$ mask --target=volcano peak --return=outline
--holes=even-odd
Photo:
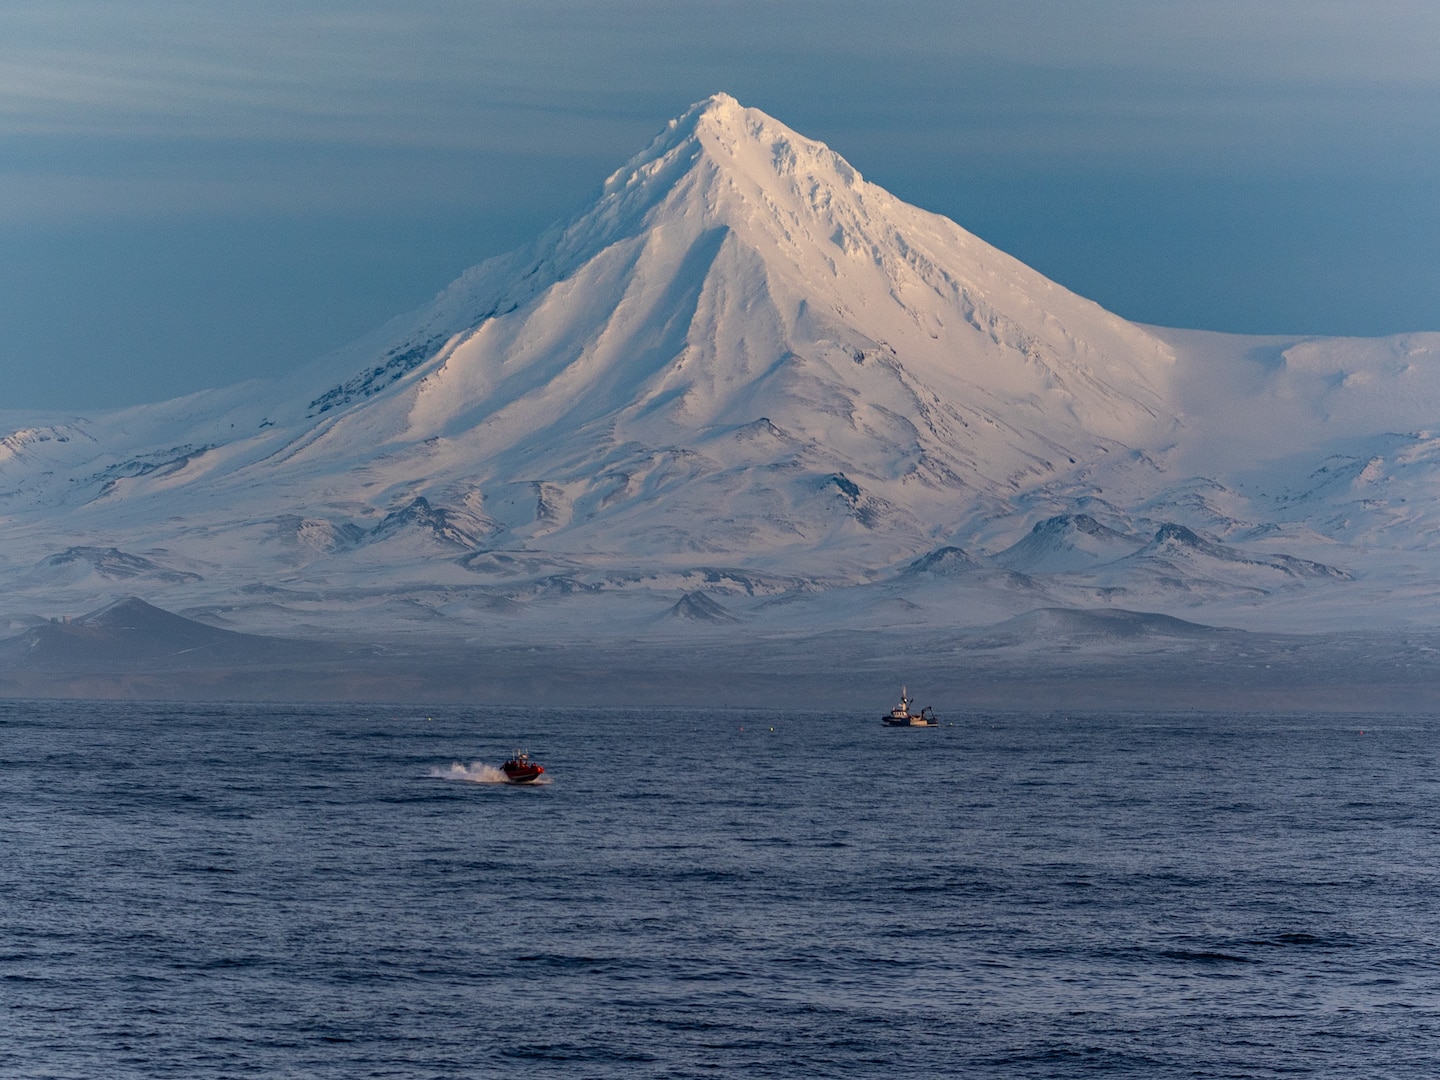
[[[1178,462],[1207,416],[1237,412],[1233,394],[1205,415],[1182,406],[1186,390],[1170,333],[1134,325],[1060,286],[943,217],[906,204],[861,177],[837,152],[723,93],[691,105],[604,183],[589,203],[521,249],[472,268],[432,303],[347,349],[260,390],[237,387],[87,425],[85,438],[33,439],[34,425],[8,438],[6,506],[33,523],[32,567],[64,550],[105,551],[120,544],[196,570],[166,585],[223,591],[228,581],[361,582],[369,573],[466,589],[482,574],[475,552],[497,553],[484,566],[543,568],[543,590],[600,587],[580,570],[624,582],[674,580],[691,592],[735,573],[761,592],[776,582],[857,583],[934,551],[992,550],[949,584],[1025,591],[1010,568],[1113,588],[1107,575],[1160,575],[1153,561],[1124,561],[1161,522],[1182,520],[1228,538],[1242,528],[1241,497],[1225,488],[1215,497],[1229,524],[1179,493]],[[1103,500],[1106,528],[1077,511]],[[1053,523],[1025,538],[1038,517]]]

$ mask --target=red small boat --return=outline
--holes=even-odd
[[[545,772],[544,767],[529,760],[528,752],[517,750],[512,757],[501,765],[502,770],[510,782],[517,783],[525,783],[534,781]]]

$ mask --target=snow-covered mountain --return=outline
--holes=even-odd
[[[686,626],[968,625],[1058,606],[1140,609],[1274,628],[1430,622],[1440,460],[1440,333],[1375,340],[1244,338],[1137,326],[1070,292],[941,217],[905,204],[865,180],[836,153],[722,94],[692,106],[604,183],[590,204],[522,249],[470,269],[426,307],[291,375],[106,414],[68,418],[0,415],[0,573],[8,614],[77,612],[129,593],[244,630],[493,629],[512,635],[671,633]]]

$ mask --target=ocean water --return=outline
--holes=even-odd
[[[964,715],[938,730],[882,729],[880,700],[852,715],[684,711],[553,711],[0,702],[0,1075],[8,1077],[425,1077],[526,1076],[1431,1077],[1440,1072],[1440,719],[1190,715]],[[494,768],[518,745],[546,765],[548,784],[524,787],[495,782]]]

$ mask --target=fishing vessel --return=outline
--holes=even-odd
[[[508,780],[513,783],[525,783],[534,781],[544,773],[544,767],[531,761],[527,752],[520,750],[516,750],[511,758],[505,762],[501,767]]]
[[[910,712],[912,703],[908,696],[908,688],[902,687],[902,695],[899,704],[892,708],[888,714],[882,716],[882,722],[885,726],[928,727],[939,726],[932,707],[926,706],[918,712]]]

